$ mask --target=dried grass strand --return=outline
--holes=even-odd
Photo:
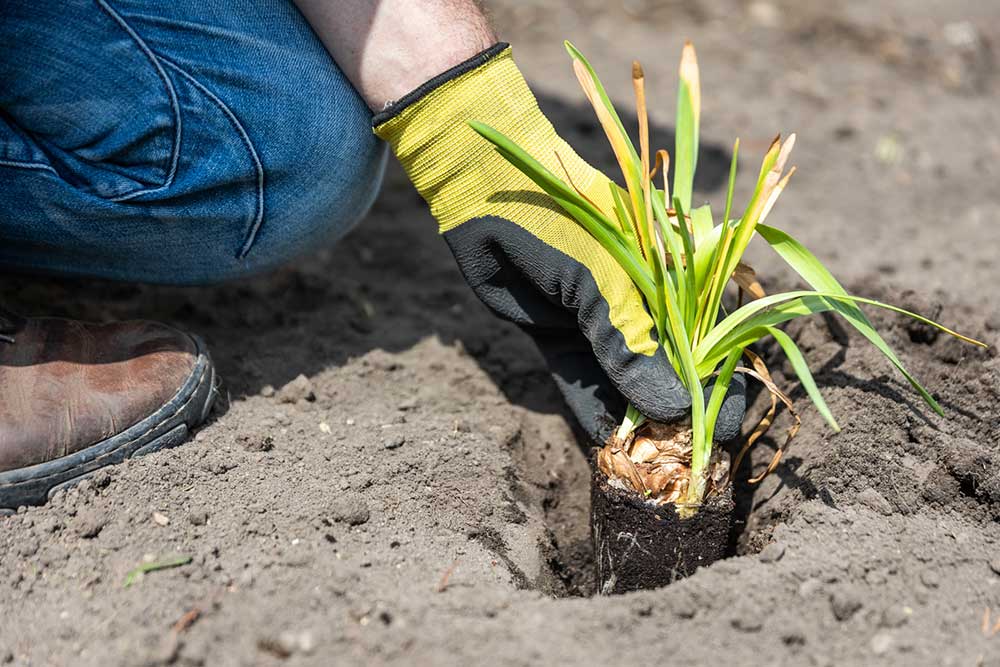
[[[784,441],[778,448],[764,472],[759,475],[748,480],[749,484],[757,484],[774,471],[780,462],[785,452],[801,426],[801,419],[789,396],[782,391],[774,382],[766,365],[761,357],[746,348],[743,352],[750,358],[754,368],[737,367],[735,372],[740,372],[750,376],[762,383],[768,389],[771,399],[771,406],[740,451],[733,463],[730,475],[734,474],[743,458],[749,450],[767,431],[773,422],[779,400],[785,405],[794,421],[788,430]]]

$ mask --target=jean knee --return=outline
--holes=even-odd
[[[387,149],[372,133],[369,109],[292,5],[280,0],[250,0],[269,21],[225,23],[232,13],[204,16],[195,0],[164,4],[151,14],[137,4],[116,0],[116,11],[102,0],[102,13],[81,2],[77,4],[103,38],[94,38],[96,62],[109,50],[101,45],[123,43],[132,47],[133,60],[111,60],[79,77],[87,85],[102,84],[115,115],[131,122],[80,126],[110,142],[106,151],[96,153],[90,136],[67,136],[66,158],[49,165],[46,152],[34,148],[29,129],[51,134],[51,123],[73,130],[77,125],[43,113],[45,104],[0,120],[0,182],[0,264],[28,270],[167,284],[205,284],[256,274],[290,261],[344,235],[361,219],[378,193]],[[234,66],[219,70],[210,59],[198,67],[205,52],[220,54]],[[141,74],[144,87],[136,91],[113,83],[119,79],[132,82]],[[71,77],[57,93],[76,99]],[[121,146],[131,146],[124,168],[116,162]],[[49,22],[27,16],[18,24],[48,26]],[[35,79],[18,79],[37,97]],[[221,41],[217,36],[232,32],[247,38]],[[23,52],[40,57],[48,51],[37,48]],[[47,7],[44,3],[21,2],[20,7]],[[10,79],[8,69],[0,65],[0,80]],[[7,126],[20,118],[26,128]],[[202,22],[212,29],[190,31]],[[131,101],[140,111],[123,111]],[[75,156],[77,144],[87,149]]]
[[[264,215],[257,233],[245,256],[221,265],[221,280],[255,275],[272,270],[335,242],[356,226],[367,214],[380,190],[388,154],[387,147],[372,134],[369,122],[366,117],[359,126],[349,123],[340,126],[325,146],[318,145],[292,164],[265,171]]]

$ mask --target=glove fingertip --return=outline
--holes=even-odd
[[[732,379],[718,415],[713,436],[714,441],[718,443],[726,443],[735,439],[740,435],[746,410],[746,378],[740,374],[735,374]],[[706,401],[708,401],[715,383],[710,383],[705,390]]]
[[[619,389],[632,405],[648,418],[662,422],[672,422],[682,418],[690,411],[691,403],[690,395],[668,361],[664,352],[660,349],[653,356],[635,355],[626,368],[626,372],[617,384]]]

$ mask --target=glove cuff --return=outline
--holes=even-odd
[[[492,60],[502,57],[510,58],[511,48],[507,42],[499,42],[450,69],[432,78],[414,90],[394,102],[373,117],[372,124],[376,134],[384,139],[389,139],[382,133],[388,131],[387,123],[410,107],[418,103],[439,88],[486,64]]]

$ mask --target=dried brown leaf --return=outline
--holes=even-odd
[[[654,166],[649,175],[651,180],[655,177],[658,172],[662,169],[665,176],[669,170],[670,160],[669,152],[664,149],[658,149],[655,154],[655,159]],[[667,184],[665,180],[664,185],[664,191],[668,196],[667,188]],[[665,199],[669,202],[669,196]]]
[[[575,184],[570,173],[558,152],[554,150],[554,154],[565,174],[567,182],[568,182],[578,195],[590,204],[598,211],[607,217],[607,214],[589,197]]]
[[[750,358],[754,368],[737,367],[736,372],[741,372],[757,379],[768,389],[771,399],[771,406],[740,451],[733,463],[732,470],[737,470],[743,457],[754,443],[769,429],[773,420],[779,400],[785,405],[794,421],[787,431],[785,440],[779,447],[773,456],[766,470],[761,474],[747,481],[752,484],[758,483],[774,470],[780,462],[784,452],[797,433],[801,425],[801,419],[791,400],[774,382],[766,365],[760,357],[748,349],[743,352]]]
[[[760,284],[757,279],[755,270],[747,264],[739,262],[732,276],[732,280],[738,285],[741,291],[750,295],[753,300],[759,299],[765,297],[766,293]]]

